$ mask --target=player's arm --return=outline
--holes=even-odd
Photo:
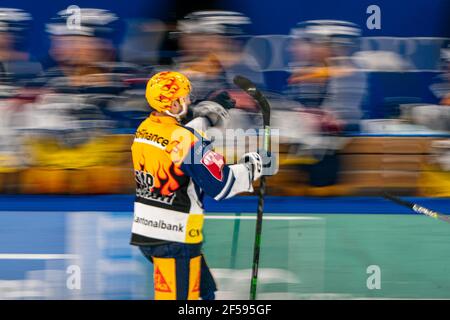
[[[195,184],[201,188],[208,195],[219,201],[243,192],[253,192],[252,182],[257,180],[261,176],[262,168],[261,157],[256,153],[246,154],[243,158],[242,163],[231,165],[226,165],[224,158],[221,154],[215,152],[211,146],[211,142],[203,138],[198,140],[193,146],[190,153],[184,160],[181,166],[181,170],[193,179]]]

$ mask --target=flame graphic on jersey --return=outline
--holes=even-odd
[[[178,166],[171,162],[163,161],[158,162],[158,167],[154,175],[154,188],[162,195],[166,196],[170,195],[180,187],[181,179],[184,175]]]

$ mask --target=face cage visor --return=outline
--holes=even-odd
[[[188,108],[188,103],[190,100],[189,95],[185,97],[181,97],[174,101],[175,102],[176,102],[180,105],[182,109],[179,113],[175,114],[174,114],[168,110],[165,111],[166,114],[177,119],[179,121],[187,114]]]

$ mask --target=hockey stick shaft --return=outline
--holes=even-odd
[[[264,198],[266,190],[266,177],[262,176],[260,180],[260,185],[258,197],[258,201],[256,225],[254,247],[254,251],[252,269],[252,273],[250,291],[250,299],[255,301],[256,297],[259,265],[261,243],[264,202]],[[241,76],[234,77],[234,83],[252,97],[260,106],[263,118],[264,129],[263,146],[263,152],[267,153],[270,149],[270,106],[267,100],[251,81]]]
[[[254,253],[252,269],[252,275],[250,293],[250,300],[256,300],[257,283],[259,266],[260,254],[262,227],[264,207],[264,198],[266,190],[266,177],[262,176],[260,179],[260,185],[258,197],[258,201],[257,214],[255,234],[254,249]],[[264,132],[264,140],[263,145],[264,153],[268,151],[270,147],[270,127],[265,125]]]
[[[390,194],[384,193],[384,197],[398,204],[409,208],[413,211],[417,213],[421,214],[450,223],[450,217],[424,207],[414,203],[406,201]]]
[[[266,179],[263,175],[260,180],[260,185],[258,199],[258,203],[256,224],[254,246],[254,250],[252,270],[252,274],[250,292],[250,300],[256,300],[257,283],[259,267],[260,251],[261,243],[262,227],[263,215],[264,203],[264,199],[266,184]]]

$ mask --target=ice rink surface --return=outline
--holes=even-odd
[[[450,256],[447,251],[450,244],[450,225],[411,212],[377,198],[338,198],[334,199],[268,198],[264,223],[258,291],[258,299],[335,299],[450,298]],[[122,210],[132,205],[132,197],[125,197],[112,204],[112,196],[104,197],[9,197],[3,198],[0,215],[0,299],[151,299],[152,267],[129,242],[132,210]],[[247,299],[249,290],[255,221],[251,208],[257,208],[254,197],[222,204],[222,212],[217,210],[217,204],[207,203],[210,209],[206,217],[204,251],[219,287],[217,297],[221,299]],[[449,203],[448,199],[416,199],[416,201],[445,213]],[[380,282],[379,288],[371,287],[373,270],[377,270]],[[79,272],[80,287],[73,285],[74,272]]]

